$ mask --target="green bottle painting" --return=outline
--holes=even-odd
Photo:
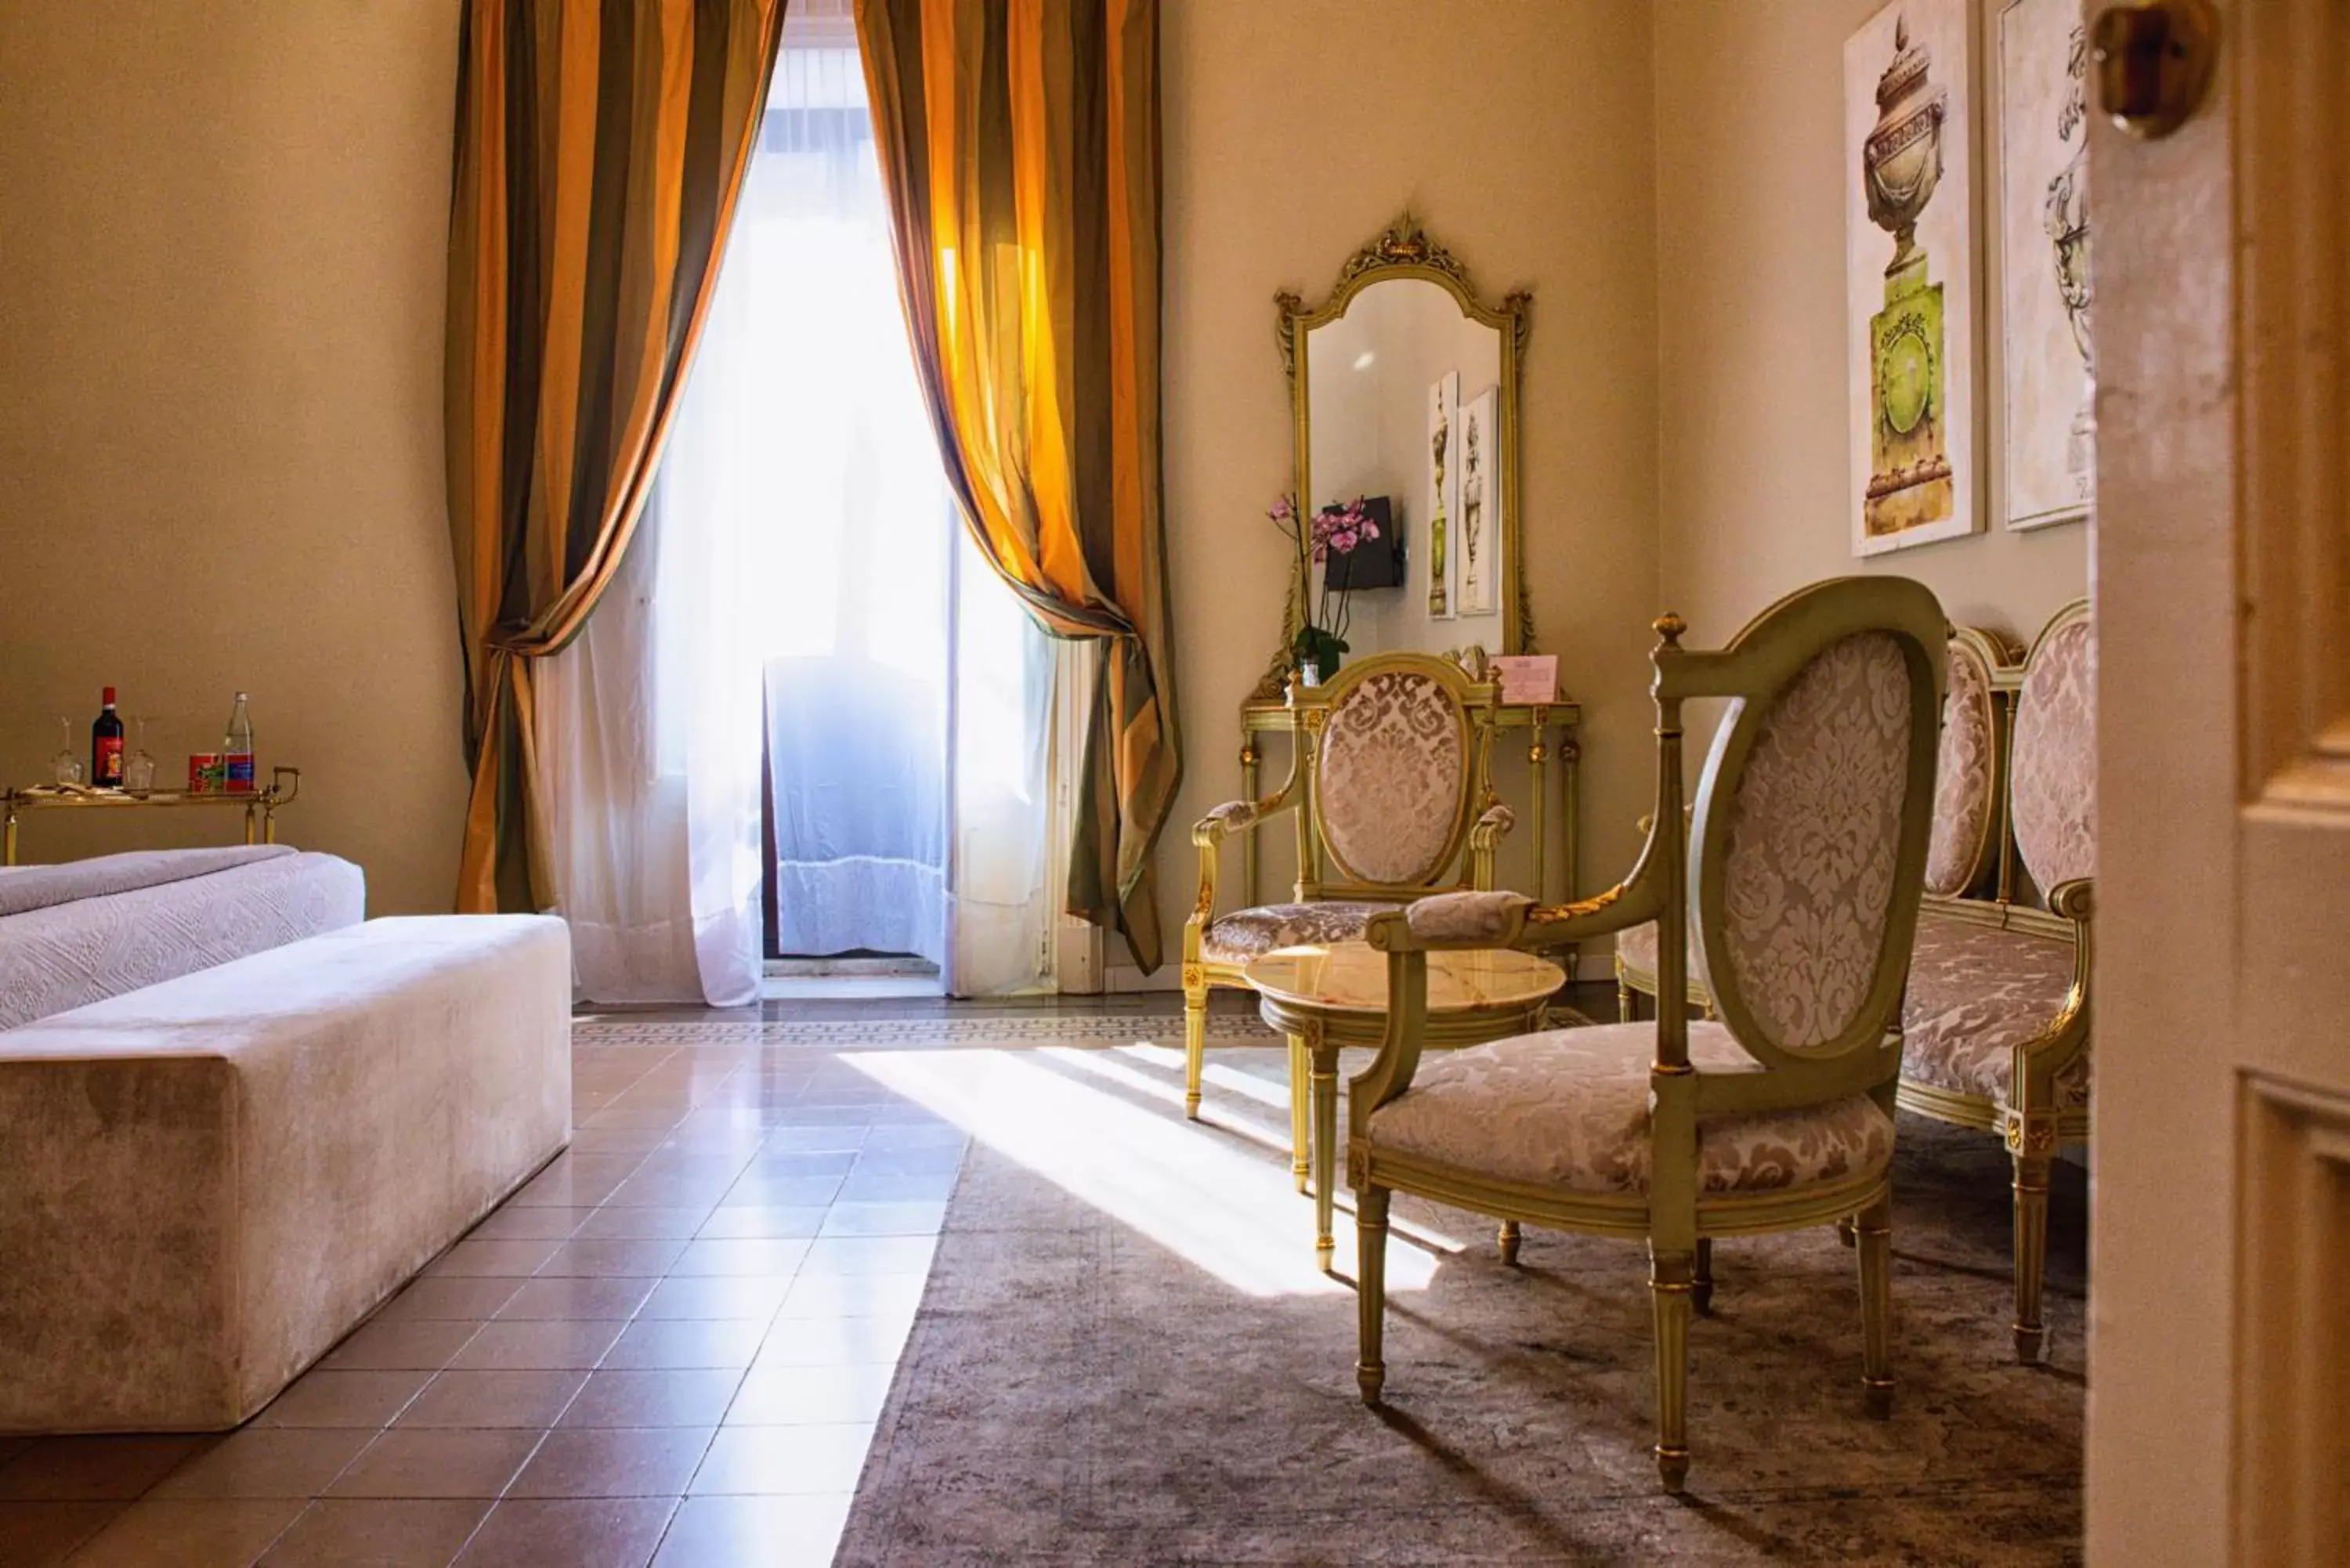
[[[1894,58],[1878,81],[1876,97],[1880,117],[1861,149],[1862,175],[1870,220],[1894,236],[1895,253],[1885,272],[1885,305],[1869,321],[1871,469],[1865,493],[1863,527],[1869,537],[1891,535],[1951,517],[1956,503],[1947,441],[1949,419],[1943,285],[1930,279],[1929,256],[1915,232],[1942,175],[1942,132],[1948,107],[1943,91],[1929,82],[1930,55],[1910,40],[1906,19],[1897,24]]]

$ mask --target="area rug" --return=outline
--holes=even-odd
[[[1422,1282],[1392,1296],[1388,1334],[1388,1408],[1367,1410],[1354,1387],[1355,1300],[1347,1289],[1242,1289],[1182,1224],[1185,1193],[1167,1190],[1164,1224],[1126,1191],[1097,1199],[1083,1171],[1115,1171],[1118,1149],[1093,1150],[1088,1166],[1042,1158],[981,1116],[973,1147],[952,1199],[926,1296],[879,1427],[837,1562],[845,1564],[1799,1563],[2033,1564],[2079,1562],[2084,1206],[2078,1170],[2063,1169],[2054,1203],[2048,1368],[2017,1367],[2010,1350],[2008,1162],[1988,1137],[1904,1116],[1897,1168],[1898,1411],[1885,1423],[1863,1416],[1854,1256],[1827,1231],[1720,1244],[1716,1310],[1692,1334],[1690,1491],[1679,1501],[1658,1493],[1652,1467],[1650,1312],[1642,1256],[1635,1244],[1529,1231],[1518,1268],[1501,1266],[1481,1219],[1399,1199],[1395,1219],[1424,1241],[1397,1241],[1389,1270]],[[1267,1203],[1307,1204],[1289,1189],[1279,1095],[1232,1094],[1235,1070],[1273,1087],[1280,1051],[1219,1052],[1209,1103],[1223,1126],[1184,1127],[1150,1064],[1117,1073],[1072,1054],[1012,1053],[1002,1081],[1034,1097],[1041,1073],[1068,1073],[1120,1099],[1094,1118],[1050,1110],[1055,1146],[1111,1137],[1133,1147],[1182,1138],[1220,1162],[1248,1161]],[[1144,1137],[1132,1116],[1172,1121]]]

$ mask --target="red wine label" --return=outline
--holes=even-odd
[[[229,793],[252,793],[255,787],[255,756],[249,753],[230,753],[222,756],[226,788]]]
[[[96,775],[92,782],[99,786],[119,785],[122,782],[124,742],[120,737],[99,737],[94,742]]]

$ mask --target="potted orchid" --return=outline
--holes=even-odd
[[[1268,516],[1292,539],[1297,549],[1298,581],[1305,597],[1300,625],[1290,648],[1303,680],[1310,686],[1335,674],[1349,646],[1345,638],[1349,619],[1351,587],[1341,572],[1336,585],[1332,584],[1331,556],[1347,557],[1361,544],[1379,537],[1379,524],[1366,509],[1364,497],[1326,505],[1309,519],[1302,519],[1293,497],[1282,495],[1269,510]],[[1310,567],[1319,564],[1324,569],[1317,591]]]

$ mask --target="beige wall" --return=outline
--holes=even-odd
[[[1846,548],[1840,46],[1875,0],[1176,0],[1165,11],[1167,524],[1190,774],[1161,847],[1162,909],[1171,941],[1191,896],[1190,822],[1238,788],[1233,714],[1274,651],[1286,555],[1263,508],[1291,483],[1287,394],[1271,335],[1276,288],[1321,296],[1345,257],[1409,206],[1492,294],[1532,289],[1523,478],[1535,628],[1586,711],[1582,887],[1600,886],[1623,866],[1650,789],[1645,622],[1669,602],[1713,639],[1789,587],[1848,569],[1906,571],[1934,586],[1956,617],[2025,634],[2084,585],[2084,531],[1984,535],[1857,565]],[[338,6],[205,3],[0,9],[0,772],[39,777],[61,712],[86,722],[104,682],[151,714],[167,770],[212,739],[235,688],[252,690],[265,756],[304,765],[308,797],[286,817],[288,837],[361,860],[378,911],[445,905],[462,798],[456,641],[442,496],[438,377],[456,0],[361,0]],[[27,825],[28,857],[83,853],[147,835],[49,819]],[[1288,875],[1275,845],[1267,888]]]
[[[1188,774],[1160,851],[1161,903],[1171,950],[1192,892],[1191,821],[1238,791],[1236,713],[1278,643],[1287,546],[1263,512],[1293,482],[1288,396],[1273,336],[1276,289],[1324,297],[1346,258],[1408,207],[1461,259],[1488,296],[1525,286],[1534,298],[1525,381],[1523,494],[1534,619],[1541,648],[1561,655],[1563,682],[1587,704],[1585,886],[1603,885],[1625,867],[1653,778],[1642,659],[1656,603],[1655,229],[1649,12],[1642,0],[1173,0],[1163,12],[1166,490],[1170,555]],[[1289,874],[1278,853],[1268,857],[1268,892]]]
[[[1882,6],[1878,0],[1658,0],[1655,28],[1662,579],[1665,598],[1690,618],[1697,642],[1719,641],[1779,595],[1820,577],[1864,570],[1912,576],[1937,591],[1952,618],[2030,638],[2053,610],[2085,592],[2087,545],[2083,524],[2012,535],[1996,523],[2002,501],[1996,443],[2001,366],[1995,333],[1981,357],[1987,532],[1858,562],[1849,554],[1843,193],[1855,157],[1842,143],[1842,49],[1845,38]],[[1989,127],[1996,99],[1995,0],[1980,0],[1978,124]],[[1991,244],[1981,275],[1978,319],[1996,320],[1998,255]],[[1984,192],[1998,180],[1996,135],[1984,134],[1976,165]]]
[[[59,714],[73,714],[82,747],[104,683],[120,687],[125,712],[154,714],[153,750],[182,778],[188,751],[216,748],[234,690],[250,691],[262,759],[301,765],[305,798],[282,819],[288,841],[348,856],[367,870],[371,913],[447,907],[463,790],[456,631],[442,488],[439,375],[458,0],[190,0],[172,5],[112,2],[0,6],[0,774],[13,783],[46,777]],[[47,816],[25,824],[26,859],[233,834],[234,818],[189,815],[133,824]]]

